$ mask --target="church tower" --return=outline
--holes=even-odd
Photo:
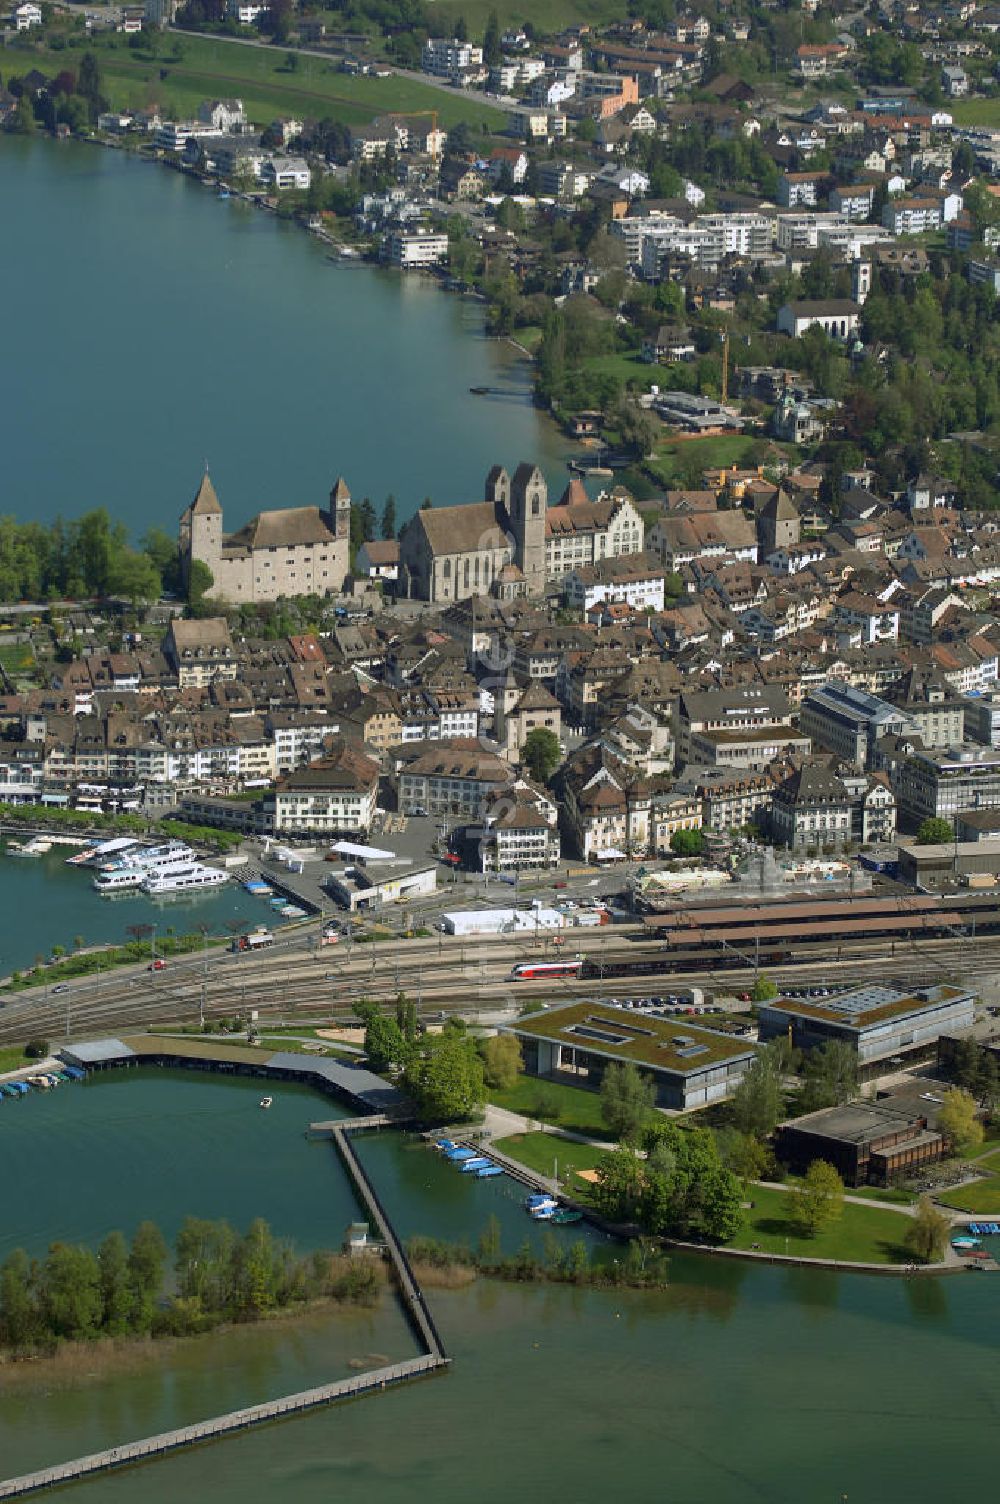
[[[853,261],[851,269],[852,298],[859,306],[864,304],[871,290],[872,284],[872,263],[862,259]]]
[[[485,502],[501,508],[505,514],[509,511],[510,491],[510,478],[505,468],[498,466],[493,466],[487,476],[485,486]]]
[[[206,467],[195,498],[181,516],[179,527],[179,547],[183,580],[186,586],[189,580],[191,564],[195,559],[202,562],[213,572],[213,578],[218,578],[222,549],[222,530],[223,512]]]
[[[523,461],[518,467],[512,481],[509,509],[510,525],[515,538],[516,550],[515,559],[525,579],[527,595],[537,597],[544,593],[546,578],[546,535],[547,485],[538,467]]]
[[[328,512],[325,519],[328,526],[338,540],[350,540],[351,495],[342,475],[336,481],[330,493]]]

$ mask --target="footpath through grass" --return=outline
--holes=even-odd
[[[744,1213],[746,1219],[740,1232],[727,1246],[737,1249],[759,1248],[763,1252],[793,1256],[887,1265],[914,1262],[904,1242],[911,1221],[903,1214],[879,1208],[844,1204],[842,1215],[836,1224],[812,1237],[803,1234],[794,1221],[795,1193],[752,1186],[748,1195],[755,1205]]]
[[[552,1124],[565,1130],[607,1140],[610,1136],[602,1118],[600,1098],[598,1093],[522,1075],[510,1090],[488,1089],[487,1096],[491,1103],[535,1120]]]
[[[573,1196],[586,1196],[589,1184],[577,1176],[576,1171],[595,1169],[604,1151],[588,1145],[579,1144],[548,1133],[533,1131],[528,1133],[511,1135],[495,1141],[496,1148],[541,1175],[552,1177],[557,1167],[559,1177]]]

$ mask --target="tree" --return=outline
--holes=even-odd
[[[712,1242],[727,1242],[737,1233],[743,1221],[743,1197],[740,1183],[736,1175],[729,1169],[720,1164],[707,1170],[701,1179],[700,1187],[701,1201],[701,1233]]]
[[[532,778],[539,783],[547,783],[560,762],[562,757],[558,737],[550,730],[544,727],[536,727],[526,736],[522,749],[522,760]]]
[[[364,1045],[369,1065],[374,1072],[380,1073],[402,1064],[407,1054],[407,1045],[402,1031],[397,1021],[376,1010],[369,1019],[366,1028]]]
[[[922,1196],[919,1201],[906,1236],[906,1244],[916,1256],[926,1263],[942,1261],[948,1244],[950,1229],[950,1219],[933,1204],[928,1196]]]
[[[606,1068],[601,1085],[601,1114],[604,1122],[617,1138],[628,1141],[636,1140],[655,1104],[656,1086],[652,1077],[642,1074],[632,1062],[621,1064],[613,1062]]]
[[[397,525],[396,514],[396,501],[394,496],[391,492],[387,497],[383,509],[381,519],[381,538],[387,541],[395,538]]]
[[[97,1260],[89,1249],[59,1242],[51,1245],[41,1272],[41,1304],[47,1328],[53,1335],[71,1340],[83,1340],[95,1335],[101,1322],[102,1304]]]
[[[484,1078],[486,1085],[499,1090],[509,1090],[514,1087],[523,1066],[521,1047],[515,1035],[508,1033],[494,1035],[483,1044]]]
[[[283,1260],[268,1223],[258,1217],[252,1223],[238,1246],[235,1263],[234,1298],[238,1309],[248,1314],[257,1314],[276,1305]]]
[[[103,1328],[114,1335],[121,1335],[128,1331],[133,1308],[133,1297],[130,1280],[127,1245],[124,1237],[120,1231],[111,1231],[101,1244],[97,1256],[102,1310],[101,1323]]]
[[[703,834],[700,829],[680,829],[672,833],[670,840],[670,848],[675,855],[683,857],[695,857],[700,855],[703,849],[704,841]]]
[[[375,510],[370,498],[364,497],[359,508],[360,522],[364,541],[373,541],[376,536],[376,517]]]
[[[774,1054],[766,1049],[756,1055],[737,1086],[731,1101],[733,1121],[740,1133],[758,1139],[766,1138],[772,1133],[782,1114],[783,1096],[781,1077]]]
[[[774,982],[762,972],[757,978],[751,990],[751,1000],[755,1003],[761,1003],[770,1001],[777,997],[779,990]]]
[[[468,41],[468,27],[464,16],[459,15],[456,19],[454,27],[454,39],[463,43]]]
[[[201,559],[191,559],[188,574],[188,602],[193,606],[198,606],[214,584],[214,577],[209,567]]]
[[[955,1150],[973,1147],[981,1143],[984,1137],[983,1127],[977,1116],[976,1102],[969,1092],[960,1087],[952,1087],[945,1093],[937,1114],[938,1129]]]
[[[825,1160],[817,1159],[811,1163],[804,1179],[803,1186],[796,1199],[795,1219],[809,1236],[814,1236],[824,1228],[832,1224],[842,1214],[844,1188],[842,1180],[835,1168]]]
[[[845,1104],[858,1094],[858,1069],[856,1052],[847,1042],[838,1040],[829,1040],[822,1046],[807,1053],[802,1072],[804,1080],[801,1103],[808,1111]]]
[[[500,64],[502,60],[501,34],[497,10],[492,10],[489,14],[483,40],[483,56],[484,64],[488,67],[494,67]]]
[[[637,1214],[643,1190],[644,1180],[642,1165],[633,1147],[623,1144],[600,1158],[596,1168],[597,1178],[592,1192],[594,1204],[599,1214],[615,1222],[632,1222]]]
[[[82,56],[78,73],[77,92],[86,102],[91,123],[96,122],[97,117],[108,105],[101,91],[101,81],[99,67],[95,54],[87,50]]]
[[[5,129],[8,133],[26,135],[34,133],[36,129],[36,121],[31,99],[28,92],[24,91],[21,95],[13,112],[8,115],[5,124]]]
[[[38,1311],[33,1267],[24,1250],[16,1248],[0,1267],[0,1345],[19,1349],[28,1344],[38,1330]]]
[[[134,1301],[135,1323],[142,1330],[151,1324],[154,1305],[161,1292],[167,1255],[167,1248],[159,1228],[149,1220],[139,1224],[133,1237],[128,1257],[128,1265]]]
[[[406,1080],[426,1118],[433,1121],[452,1121],[469,1117],[482,1104],[484,1083],[483,1062],[472,1039],[450,1030],[437,1037],[407,1065]]]
[[[938,817],[929,817],[921,822],[918,828],[916,839],[918,844],[948,844],[954,840],[954,830],[950,820]]]
[[[145,553],[137,553],[127,549],[121,552],[113,562],[109,583],[111,593],[126,596],[135,608],[139,602],[151,603],[158,599],[162,590],[162,582],[153,560]]]

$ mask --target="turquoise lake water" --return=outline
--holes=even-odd
[[[0,202],[3,206],[4,353],[2,509],[28,521],[104,505],[138,536],[152,523],[173,531],[207,460],[231,530],[262,507],[322,504],[340,472],[357,498],[368,494],[378,508],[392,491],[401,522],[429,495],[439,504],[479,500],[490,465],[532,459],[562,491],[570,446],[530,403],[531,368],[508,345],[484,336],[481,303],[445,293],[425,277],[330,263],[321,244],[298,229],[232,199],[226,202],[179,173],[123,154],[82,144],[0,138]],[[476,384],[501,388],[504,395],[484,398],[469,393]]]

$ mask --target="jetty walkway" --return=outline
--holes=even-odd
[[[383,1390],[391,1385],[431,1373],[442,1367],[442,1358],[423,1355],[408,1360],[222,1415],[188,1426],[131,1442],[0,1482],[0,1500],[12,1499],[117,1468],[148,1460],[266,1422],[301,1413],[341,1400]]]
[[[341,1400],[383,1391],[389,1386],[419,1378],[447,1368],[451,1362],[401,1244],[367,1174],[349,1140],[354,1133],[385,1127],[399,1127],[406,1115],[398,1110],[394,1113],[378,1112],[356,1119],[337,1119],[310,1124],[309,1135],[330,1136],[365,1208],[377,1227],[394,1271],[396,1282],[407,1314],[425,1350],[419,1356],[172,1430],[0,1481],[0,1500],[17,1498],[95,1474],[138,1463],[267,1422],[302,1413]]]
[[[355,1154],[349,1138],[355,1133],[387,1126],[398,1126],[398,1121],[385,1114],[377,1114],[363,1118],[338,1120],[310,1125],[310,1134],[329,1133],[366,1209],[377,1227],[393,1267],[399,1291],[408,1315],[428,1355],[442,1366],[450,1363],[420,1287],[413,1274],[407,1257],[385,1212],[369,1177]]]

